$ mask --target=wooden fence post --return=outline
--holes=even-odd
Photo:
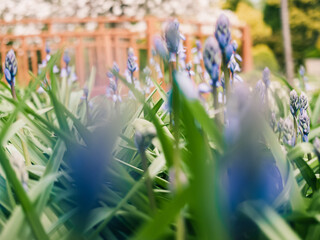
[[[252,47],[252,43],[249,25],[248,27],[247,25],[242,28],[242,46],[243,68],[243,72],[247,72],[252,70],[253,68],[253,64]]]
[[[150,16],[146,18],[147,28],[147,34],[146,32],[147,38],[146,36],[147,44],[147,48],[148,58],[149,60],[152,56],[153,38],[156,30],[155,27],[155,18]]]

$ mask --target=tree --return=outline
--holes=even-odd
[[[288,0],[289,6],[289,18],[293,52],[293,58],[294,58],[296,67],[302,64],[308,53],[316,48],[316,44],[320,34],[320,0]],[[264,21],[272,28],[273,36],[266,40],[271,49],[274,49],[276,55],[279,60],[279,62],[283,67],[284,63],[282,44],[281,30],[280,5],[280,0],[267,0],[264,10]]]

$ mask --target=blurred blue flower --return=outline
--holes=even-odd
[[[295,144],[296,139],[295,138],[295,132],[292,120],[288,117],[284,120],[281,131],[283,134],[283,143],[284,143],[290,146],[294,146]]]
[[[120,70],[118,65],[115,61],[113,64],[113,70],[118,73],[119,73]]]
[[[302,92],[299,98],[299,102],[300,112],[305,111],[307,110],[308,106],[308,99],[305,93],[303,92]]]
[[[179,31],[179,23],[176,19],[174,20],[169,22],[166,27],[165,32],[165,38],[167,46],[167,48],[170,53],[177,54],[178,52],[181,35]]]
[[[308,137],[310,130],[310,120],[306,111],[301,111],[299,117],[299,124],[300,130],[302,137],[303,142],[308,142]]]
[[[71,60],[70,56],[68,52],[69,51],[65,51],[63,57],[63,61],[65,62],[66,66],[68,66]]]
[[[7,54],[5,60],[5,67],[4,71],[5,77],[10,86],[14,86],[15,84],[15,77],[17,73],[17,68],[18,68],[17,64],[17,60],[14,51],[11,49]]]
[[[290,93],[290,108],[291,114],[295,117],[297,112],[299,109],[299,98],[297,92],[294,90],[293,89]]]
[[[46,42],[45,50],[47,54],[50,54],[51,50],[48,42]]]
[[[234,49],[232,44],[230,42],[225,49],[224,51],[225,51],[226,60],[226,64],[228,64],[230,62],[231,58],[232,57],[234,53]]]
[[[137,65],[136,60],[137,58],[135,57],[132,49],[130,49],[128,53],[127,67],[130,72],[131,72],[131,74],[135,71],[136,71],[138,66]]]
[[[212,37],[209,37],[206,41],[205,43],[203,55],[204,64],[207,71],[212,81],[212,85],[215,86],[217,83],[219,79],[219,67],[221,60],[221,52],[218,45],[217,41]]]
[[[221,49],[222,50],[224,50],[227,46],[229,43],[231,39],[231,36],[229,26],[229,19],[223,14],[221,14],[218,19],[216,24],[215,35]]]
[[[268,67],[266,67],[263,71],[262,75],[262,79],[266,87],[269,88],[271,82],[270,79],[270,71]]]
[[[164,61],[168,61],[169,55],[167,47],[166,47],[164,42],[160,36],[155,36],[154,39],[153,39],[156,52]]]

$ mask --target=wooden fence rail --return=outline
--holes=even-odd
[[[29,80],[28,70],[37,75],[38,66],[46,56],[45,47],[47,42],[53,52],[64,47],[71,55],[79,82],[83,84],[88,77],[93,66],[95,66],[97,71],[96,82],[96,87],[107,85],[105,73],[115,60],[119,65],[122,74],[126,67],[127,52],[130,47],[134,50],[139,62],[140,58],[150,58],[153,45],[153,35],[161,33],[163,23],[166,20],[152,17],[147,17],[143,19],[128,18],[124,17],[110,18],[85,18],[81,19],[75,18],[49,19],[44,20],[32,19],[27,19],[8,22],[0,21],[0,55],[1,63],[3,63],[7,51],[12,48],[15,50],[18,61],[19,68],[17,81],[22,85],[27,84]],[[212,24],[207,24],[185,19],[180,19],[181,26],[189,27],[187,32],[181,28],[187,39],[184,45],[187,51],[187,57],[191,59],[191,49],[194,45],[197,38],[203,42],[209,34],[203,33],[203,26],[212,26],[211,35],[214,28]],[[243,64],[242,63],[243,71],[251,70],[252,66],[251,41],[249,29],[246,25],[242,27],[232,27],[240,33],[240,40],[242,48]],[[30,34],[22,33],[15,34],[11,32],[19,26],[25,29],[31,26],[39,30],[35,33]],[[136,31],[136,26],[142,26],[142,29]],[[87,29],[89,24],[93,25],[93,29]],[[147,61],[141,61],[144,65]]]

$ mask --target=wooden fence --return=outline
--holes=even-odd
[[[150,58],[153,42],[153,35],[161,33],[163,23],[166,20],[152,17],[147,17],[143,19],[128,18],[124,17],[110,18],[100,18],[85,18],[81,19],[75,18],[50,19],[44,20],[27,19],[8,22],[0,21],[0,53],[1,63],[3,63],[7,51],[12,48],[15,50],[18,60],[18,80],[21,85],[27,84],[29,80],[28,70],[37,75],[38,66],[46,56],[45,47],[48,42],[53,52],[60,48],[66,48],[72,57],[72,62],[75,66],[77,76],[80,83],[83,84],[88,77],[93,66],[96,68],[96,87],[105,86],[107,83],[105,74],[108,68],[112,66],[115,60],[120,67],[120,71],[123,73],[126,67],[127,52],[129,47],[133,48],[135,54],[138,58],[138,63],[141,56]],[[181,25],[182,32],[186,37],[184,44],[186,48],[187,58],[191,60],[191,50],[195,44],[195,40],[200,39],[203,43],[208,34],[204,33],[203,29],[207,24],[185,19],[179,19]],[[248,26],[232,28],[239,32],[242,49],[243,64],[242,66],[244,72],[252,69],[251,40]],[[31,26],[41,30],[34,34],[15,34],[10,32],[18,27],[21,29],[27,29]],[[134,30],[138,26],[142,26],[142,30]],[[213,23],[208,26],[214,31]],[[90,24],[93,26],[89,31],[87,28]],[[102,92],[106,89],[100,87]]]

